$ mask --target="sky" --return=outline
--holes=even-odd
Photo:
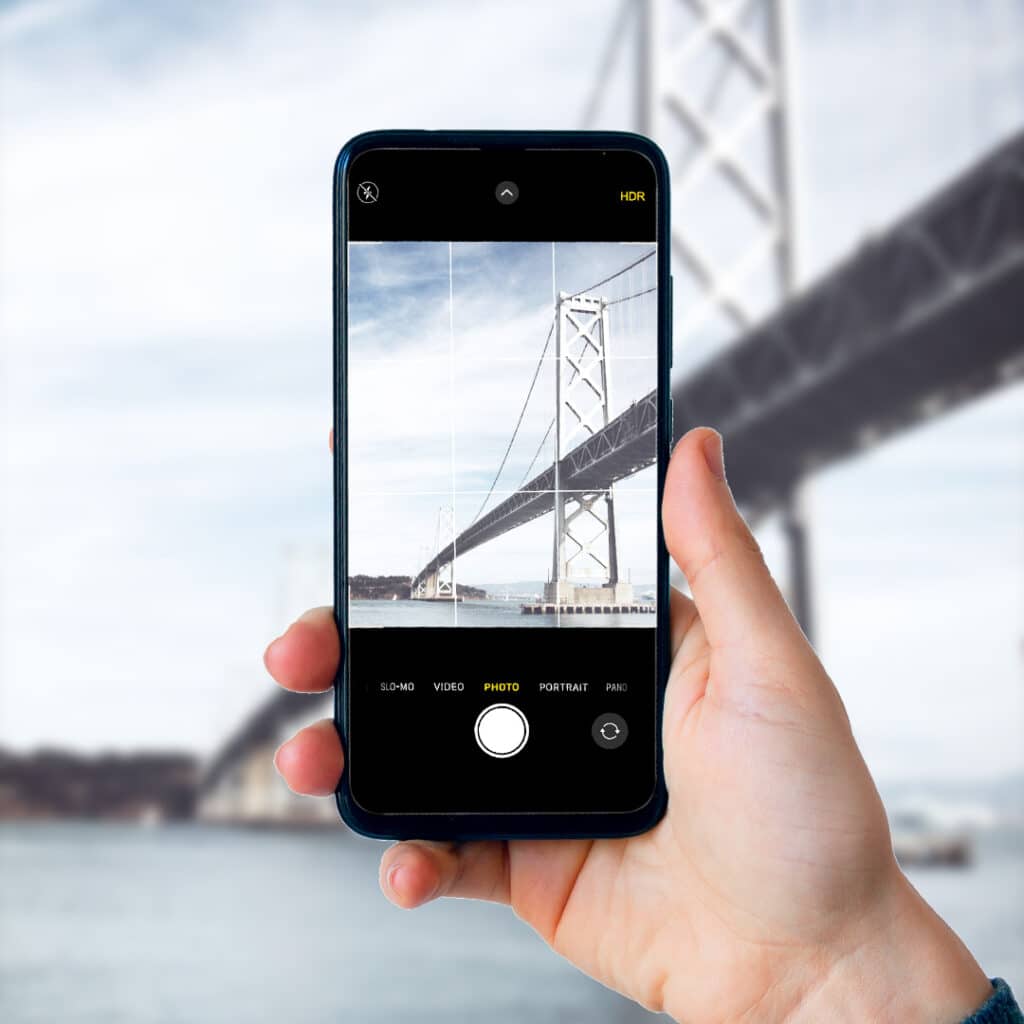
[[[184,747],[209,753],[270,690],[260,659],[264,644],[309,602],[327,603],[330,591],[330,182],[334,156],[348,136],[373,127],[562,127],[579,125],[617,5],[582,0],[505,6],[463,3],[116,4],[102,0],[0,3],[0,509],[0,743],[22,749],[58,744],[85,750]],[[881,778],[988,776],[1024,769],[1024,396],[1018,384],[818,475],[809,487],[820,651],[842,693],[869,764]],[[795,210],[799,282],[808,281],[1024,123],[1024,11],[1011,0],[887,2],[798,4],[793,34]],[[630,127],[621,54],[598,125]],[[700,362],[715,341],[698,333],[677,339],[676,373]],[[784,577],[785,558],[775,523],[758,531],[770,562]],[[713,242],[729,241],[725,222],[692,213]],[[703,204],[700,195],[676,206],[677,219]]]

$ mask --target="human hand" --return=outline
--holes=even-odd
[[[626,840],[397,843],[382,858],[380,881],[385,894],[400,907],[415,907],[443,895],[506,902],[557,951],[590,975],[647,1006],[689,1022],[833,1020],[956,1022],[986,1000],[992,987],[967,950],[911,887],[896,864],[884,809],[856,744],[839,695],[795,622],[731,498],[722,467],[721,439],[712,430],[694,430],[675,449],[666,482],[662,519],[669,551],[689,582],[694,601],[672,591],[672,661],[664,714],[665,771],[669,795],[667,815],[652,831]],[[320,608],[302,617],[266,650],[268,671],[286,688],[314,693],[331,687],[341,652],[332,611]],[[343,753],[333,723],[326,721],[303,729],[277,751],[276,765],[294,791],[320,795],[334,792],[343,770]]]

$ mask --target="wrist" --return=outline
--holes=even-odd
[[[891,895],[870,915],[823,956],[819,973],[798,987],[790,1011],[781,1018],[788,1024],[802,1024],[821,1020],[910,1024],[958,1024],[979,1008],[992,993],[992,985],[966,947],[899,872],[893,880]]]

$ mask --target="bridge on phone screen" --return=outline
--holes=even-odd
[[[455,599],[453,564],[458,557],[540,516],[552,512],[554,539],[550,578],[539,610],[608,608],[618,611],[651,611],[652,605],[634,602],[631,584],[619,578],[613,485],[656,461],[657,399],[654,391],[640,397],[617,416],[611,416],[611,362],[614,351],[613,326],[628,304],[656,294],[656,286],[648,287],[642,275],[654,270],[656,250],[651,248],[593,285],[577,292],[557,294],[552,320],[513,429],[488,490],[471,523],[455,537],[452,511],[441,508],[434,555],[411,580],[411,598],[428,600]],[[489,511],[484,512],[501,480],[544,367],[553,371],[555,403],[552,417],[515,492]],[[550,439],[553,462],[540,472],[531,476]],[[653,357],[656,334],[656,316],[646,337]],[[638,269],[641,285],[635,288],[628,275]],[[647,379],[657,380],[653,368]]]
[[[725,435],[731,488],[750,518],[778,509],[799,480],[1024,376],[1024,134],[1008,142],[885,231],[870,239],[840,265],[697,369],[673,381],[675,437],[698,423],[714,426]],[[304,698],[280,691],[256,709],[212,759],[205,778],[201,812],[210,817],[276,816],[265,800],[286,801],[286,793],[273,782],[272,753],[295,714],[309,712]],[[562,481],[598,491],[650,464],[656,408],[649,393],[565,453],[556,467]],[[554,509],[550,485],[556,470],[554,463],[529,478],[511,496],[479,517],[425,564],[421,577],[453,557],[453,548],[467,551]],[[307,802],[289,805],[289,815],[312,806],[310,813],[334,819],[334,807]]]

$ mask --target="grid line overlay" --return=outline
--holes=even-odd
[[[456,397],[455,390],[455,352],[454,307],[453,242],[448,242],[448,274],[449,296],[448,304],[450,349],[449,358],[450,399],[449,408],[451,467],[452,535],[453,556],[452,561],[452,590],[454,626],[458,627],[457,540],[457,533],[455,521],[456,443],[454,414]]]

